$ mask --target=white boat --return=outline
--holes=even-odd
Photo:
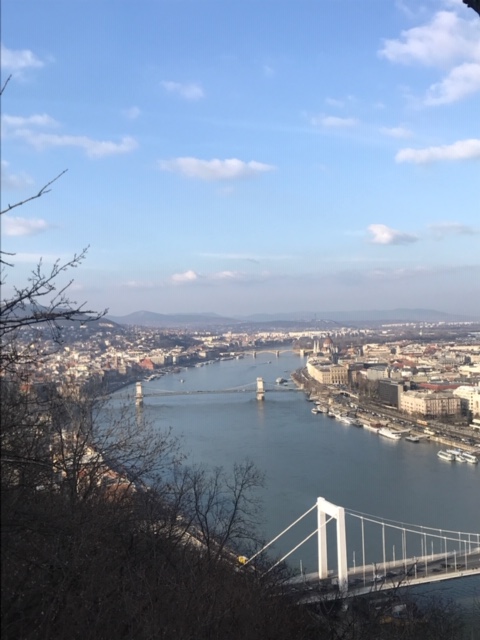
[[[316,414],[320,413],[320,412],[317,407],[313,407],[311,410],[311,411],[312,414]]]
[[[280,377],[276,379],[276,384],[283,384],[287,382],[286,378]]]
[[[466,458],[464,456],[464,452],[459,449],[447,449],[446,452],[454,455],[455,460],[461,462],[466,462]]]
[[[417,436],[413,435],[409,435],[405,437],[405,440],[411,442],[416,443],[420,442],[420,438]]]
[[[450,461],[454,461],[455,459],[455,455],[452,453],[445,451],[442,450],[437,453],[437,455],[438,457],[444,460]]]
[[[378,427],[378,426],[368,422],[364,422],[363,425],[364,428],[373,432],[378,433],[380,427]]]
[[[399,440],[403,437],[402,436],[399,432],[395,431],[392,430],[386,427],[383,427],[378,430],[378,434],[393,440]]]
[[[338,420],[347,425],[352,426],[361,426],[355,418],[350,417],[346,415],[339,415]]]
[[[473,464],[478,464],[478,457],[468,452],[462,451],[462,455],[466,462]]]

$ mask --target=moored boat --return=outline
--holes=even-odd
[[[455,459],[455,455],[452,453],[446,451],[440,450],[437,454],[437,456],[441,459],[449,461],[454,461]]]
[[[466,462],[466,458],[464,457],[463,452],[459,449],[447,449],[446,452],[452,454],[453,454],[455,461],[464,462]]]
[[[409,435],[405,437],[405,440],[411,442],[416,443],[420,442],[420,438],[417,436],[413,435]]]
[[[393,440],[400,440],[402,437],[400,433],[392,430],[387,427],[383,427],[378,430],[378,434]]]
[[[464,458],[466,462],[473,464],[478,464],[478,457],[468,452],[462,451],[462,455]]]
[[[368,422],[364,422],[363,425],[364,428],[373,432],[378,433],[378,432],[380,428],[377,424],[373,424]]]

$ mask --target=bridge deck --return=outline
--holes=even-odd
[[[362,566],[348,569],[348,591],[345,595],[351,596],[367,594],[373,591],[382,591],[437,582],[476,575],[480,575],[480,549],[475,549],[472,553],[455,555],[449,552],[446,559],[444,554],[439,554],[433,558],[428,557],[426,563],[424,558],[411,558],[393,563],[388,563],[388,570],[383,568],[383,564]],[[338,579],[332,571],[327,578],[320,580],[317,572],[293,577],[288,583],[294,588],[298,586],[311,586],[312,596],[307,597],[313,601],[322,597],[333,598],[338,590]]]

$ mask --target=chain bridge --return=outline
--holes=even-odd
[[[296,392],[300,391],[298,388],[284,385],[287,380],[281,379],[274,383],[265,383],[264,378],[258,377],[255,382],[231,388],[208,390],[199,389],[197,390],[177,390],[159,389],[144,391],[143,386],[141,381],[136,383],[135,396],[129,395],[123,397],[131,398],[134,397],[137,405],[142,405],[145,398],[152,397],[167,396],[171,397],[176,396],[189,396],[215,394],[248,393],[256,393],[257,400],[264,401],[266,393],[281,393]]]

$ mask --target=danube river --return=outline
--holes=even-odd
[[[257,402],[254,391],[256,378],[262,376],[268,388],[274,388],[276,379],[282,377],[289,379],[291,372],[305,365],[305,361],[291,352],[281,353],[277,359],[273,353],[258,353],[255,359],[251,356],[185,369],[144,384],[144,416],[160,427],[171,427],[174,434],[183,438],[183,447],[192,463],[231,468],[234,463],[249,459],[265,474],[265,486],[261,493],[263,501],[263,519],[260,530],[269,541],[313,505],[319,495],[345,508],[391,520],[462,532],[480,532],[480,465],[443,462],[436,456],[439,446],[424,442],[391,441],[366,430],[345,425],[320,414],[314,416],[303,392],[267,392],[264,402]],[[316,528],[313,513],[274,546],[273,553],[281,557]],[[363,549],[359,521],[347,516],[348,566],[362,564]],[[382,527],[365,527],[365,563],[382,562]],[[316,571],[316,545],[313,539],[291,556],[290,563],[307,571]],[[163,390],[173,392],[231,389],[250,384],[251,391],[224,394],[147,396]],[[401,558],[402,541],[399,533],[386,534],[386,559]],[[407,558],[419,554],[418,542],[407,540]],[[442,552],[440,541],[431,551]],[[333,566],[335,550],[328,551]]]

